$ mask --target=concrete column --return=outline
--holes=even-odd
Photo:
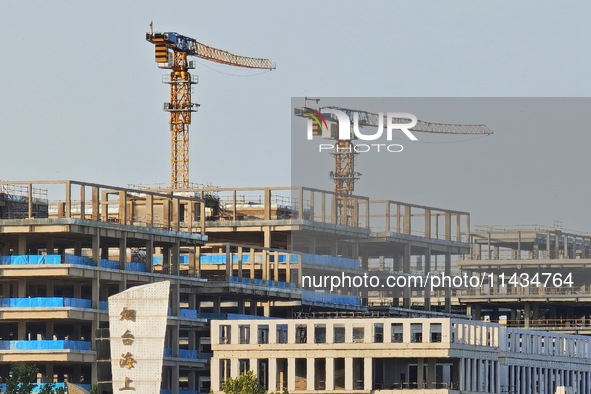
[[[194,391],[199,392],[199,382],[197,378],[197,374],[195,370],[189,370],[188,373],[188,389]]]
[[[529,328],[530,326],[530,320],[531,306],[529,302],[526,302],[524,305],[524,326],[525,328]]]
[[[315,359],[313,358],[307,358],[306,360],[307,372],[307,376],[306,374],[307,380],[306,379],[307,384],[307,390],[310,391],[314,391],[315,389]],[[308,333],[308,337],[310,337],[310,333]]]
[[[445,289],[445,312],[451,313],[451,287],[450,289],[449,287]],[[447,277],[451,274],[451,255],[448,251],[445,254],[445,261],[444,272]]]
[[[28,297],[27,296],[27,280],[24,278],[20,278],[19,280],[18,278],[17,289],[17,297],[22,298]]]
[[[424,359],[422,358],[418,358],[417,361],[417,381],[418,387],[419,389],[423,389],[425,388],[424,383]]]
[[[22,320],[21,319],[18,323],[17,328],[18,332],[17,333],[17,338],[12,339],[14,340],[26,340],[27,338],[26,325],[26,321]]]
[[[411,269],[410,263],[411,251],[411,243],[409,242],[404,246],[403,269],[403,273],[410,273]],[[409,286],[405,286],[403,290],[403,308],[410,308],[411,304],[411,292]]]
[[[434,358],[429,358],[428,360],[427,373],[427,388],[431,389],[435,389],[436,387],[435,383],[436,381],[436,359]]]
[[[424,260],[424,274],[427,275],[431,270],[431,248],[427,248],[425,253]],[[430,289],[426,288],[424,291],[424,306],[425,310],[431,310],[431,293]]]
[[[326,387],[325,385],[326,390],[331,391],[329,390],[334,390],[334,358],[326,358],[326,366],[325,373]]]
[[[265,226],[263,230],[264,241],[264,245],[262,245],[266,248],[270,248],[272,244],[271,233],[271,231],[270,227],[266,226]]]
[[[471,359],[471,367],[472,373],[471,371],[472,379],[472,391],[476,391],[478,390],[477,386],[478,384],[477,365],[478,360],[476,359]]]
[[[171,383],[172,394],[179,394],[179,384],[178,386],[179,378],[179,367],[178,363],[175,363],[175,365],[171,367]]]
[[[232,358],[230,361],[230,374],[231,378],[236,378],[240,376],[240,370],[239,359],[235,358]]]
[[[18,255],[26,255],[27,253],[27,238],[25,234],[19,234],[17,243],[18,243],[17,249],[18,251]]]
[[[97,234],[92,235],[92,259],[94,260],[98,267],[100,263],[100,236],[97,231]]]
[[[251,358],[249,362],[250,366],[250,370],[251,370],[253,374],[258,375],[259,371],[259,360],[255,358]]]
[[[127,233],[123,232],[121,237],[119,240],[119,267],[121,270],[125,270],[126,257],[127,251]]]
[[[296,367],[296,359],[294,358],[288,358],[287,361],[288,370],[287,379],[287,388],[289,392],[291,392],[295,391],[295,387]]]
[[[459,390],[462,391],[462,390],[466,390],[465,385],[465,374],[466,376],[465,369],[465,360],[462,356],[459,361]]]
[[[221,391],[220,390],[220,373],[219,375],[220,360],[217,358],[212,358],[211,361],[210,375],[211,383],[211,389],[215,392]],[[251,361],[251,365],[252,367],[252,363]]]
[[[371,357],[367,357],[365,358],[364,359],[364,390],[372,390],[373,388],[373,360]]]
[[[153,259],[154,245],[154,241],[152,237],[151,239],[147,240],[145,245],[146,251],[145,263],[146,265],[146,272],[151,273],[153,272]]]
[[[180,243],[178,240],[176,243],[172,245],[171,252],[171,274],[178,276],[180,272]]]
[[[349,391],[353,390],[353,358],[349,357],[345,357],[345,366],[344,371],[345,377],[345,390],[349,390]]]
[[[45,329],[45,339],[47,340],[51,340],[53,339],[54,331],[54,322],[52,321],[47,321],[45,324],[46,328]]]
[[[277,380],[277,359],[275,358],[269,358],[268,361],[268,391],[273,392],[279,389],[278,386],[279,386]]]
[[[466,379],[465,386],[465,390],[467,391],[471,391],[472,389],[472,360],[470,359],[466,359],[465,362],[465,371],[464,371]]]

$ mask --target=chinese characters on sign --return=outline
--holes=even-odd
[[[135,388],[134,388],[130,386],[133,381],[128,377],[125,378],[124,387],[120,388],[119,391],[135,391]]]
[[[122,336],[121,335],[123,345],[128,346],[132,345],[134,341],[134,336],[128,328]]]
[[[108,297],[108,302],[112,382],[114,393],[127,394],[161,394],[162,372],[170,293],[170,281],[162,281],[150,284],[135,286]]]
[[[126,307],[124,307],[120,314],[120,319],[118,320],[127,320],[135,322],[136,320],[136,311],[133,309],[129,309]]]
[[[122,353],[119,362],[119,366],[128,370],[134,368],[137,362],[130,351]],[[136,321],[136,310],[124,307],[120,314],[120,320],[126,320],[134,322]],[[124,346],[129,346],[133,345],[135,337],[129,329],[126,329],[123,335],[121,335],[122,342]],[[119,388],[119,391],[135,391],[135,388],[131,386],[132,380],[126,375],[124,383],[124,387]]]

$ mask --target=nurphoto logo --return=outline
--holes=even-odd
[[[366,112],[352,111],[347,111],[331,108],[322,108],[321,112],[312,108],[305,107],[307,122],[307,139],[312,140],[315,135],[321,135],[323,139],[333,140],[337,142],[356,140],[365,141],[377,141],[384,138],[385,129],[385,140],[389,143],[359,143],[353,144],[319,143],[319,152],[339,150],[360,153],[372,151],[402,152],[404,148],[401,144],[390,144],[396,132],[402,132],[409,140],[414,141],[418,140],[411,130],[417,123],[417,118],[414,114],[399,112],[394,112],[371,114]],[[375,132],[365,132],[373,125]],[[360,132],[363,126],[364,133]]]

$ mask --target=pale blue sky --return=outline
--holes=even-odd
[[[191,181],[227,186],[240,185],[288,185],[290,170],[290,97],[295,96],[526,96],[589,96],[591,89],[589,48],[591,3],[584,1],[557,2],[545,1],[293,1],[107,1],[95,2],[65,1],[0,1],[0,31],[3,41],[0,81],[0,179],[78,179],[113,184],[169,182],[169,132],[167,116],[161,109],[169,94],[153,59],[153,46],[144,40],[151,19],[157,31],[176,31],[210,45],[244,55],[273,58],[278,70],[257,76],[237,77],[226,74],[251,75],[257,72],[197,61],[200,84],[195,87],[194,100],[202,105],[191,127]],[[565,193],[581,194],[577,186],[586,175],[586,149],[579,151],[553,151],[554,160],[580,154],[580,168],[564,168]],[[588,221],[578,213],[583,207],[571,206],[555,215],[569,227],[581,228]],[[528,158],[516,155],[503,158],[517,165]],[[535,212],[520,221],[539,222]],[[431,205],[441,205],[433,195]],[[403,197],[414,199],[408,190]],[[510,217],[502,217],[503,222],[512,222]]]

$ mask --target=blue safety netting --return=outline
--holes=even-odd
[[[188,359],[193,359],[208,358],[210,354],[205,354],[201,355],[197,350],[181,349],[180,348],[178,354],[177,358]],[[164,348],[164,357],[173,357],[172,354],[172,349],[170,348]]]
[[[3,307],[29,308],[34,307],[67,307],[84,308],[88,309],[92,307],[92,303],[91,300],[74,298],[54,297],[34,297],[32,298],[4,298],[0,299],[0,306]]]
[[[16,341],[0,341],[0,350],[71,350],[84,351],[91,350],[91,342],[66,340],[33,340],[29,341],[25,340],[18,340]]]
[[[153,265],[162,265],[163,263],[163,257],[161,256],[153,256],[152,261]],[[183,255],[179,256],[179,263],[182,264],[188,264],[189,262],[189,256],[187,255]]]
[[[289,289],[295,289],[296,287],[295,283],[288,283],[279,281],[256,279],[252,279],[247,277],[239,278],[235,276],[229,276],[229,282],[234,283],[240,283],[250,285],[273,287]]]
[[[35,383],[33,388],[31,392],[33,393],[37,393],[41,392],[45,385],[49,384],[51,385],[53,390],[55,390],[59,388],[61,388],[67,391],[67,383]],[[6,384],[2,383],[1,385],[0,383],[0,392],[5,393],[7,390]],[[76,386],[80,386],[90,391],[91,385],[76,384],[78,385]]]
[[[99,308],[100,310],[104,310],[104,311],[108,310],[108,301],[99,301]]]
[[[65,255],[65,263],[68,264],[78,265],[89,266],[96,266],[95,261],[87,257],[78,256],[72,255]]]
[[[197,319],[197,311],[192,309],[188,309],[182,308],[180,309],[179,310],[179,317],[187,318],[192,319]]]
[[[101,268],[114,269],[119,269],[119,261],[115,261],[106,259],[101,259],[99,265]]]
[[[355,269],[359,269],[360,265],[358,260],[349,258],[324,255],[318,255],[307,253],[302,253],[302,263],[314,264],[344,268]]]
[[[200,263],[219,264],[226,264],[226,253],[220,253],[218,254],[208,254],[200,256]],[[279,263],[283,263],[287,262],[289,255],[289,260],[291,263],[295,263],[299,262],[299,254],[288,254],[282,253],[277,256]],[[247,253],[242,253],[242,263],[250,263],[251,259],[251,255]],[[263,259],[263,255],[259,253],[254,256],[255,263],[262,263]],[[239,255],[235,253],[232,253],[232,263],[238,263],[239,259]],[[275,255],[271,252],[269,255],[269,261],[274,263],[275,259]]]
[[[314,302],[318,302],[343,305],[354,305],[358,306],[361,305],[361,301],[360,297],[346,295],[334,294],[322,292],[317,292],[309,290],[302,290],[302,301]]]
[[[12,255],[10,256],[0,256],[0,265],[28,265],[51,264],[61,264],[61,255]]]
[[[146,267],[145,263],[131,262],[130,262],[126,264],[126,269],[127,271],[138,272],[146,272]]]

